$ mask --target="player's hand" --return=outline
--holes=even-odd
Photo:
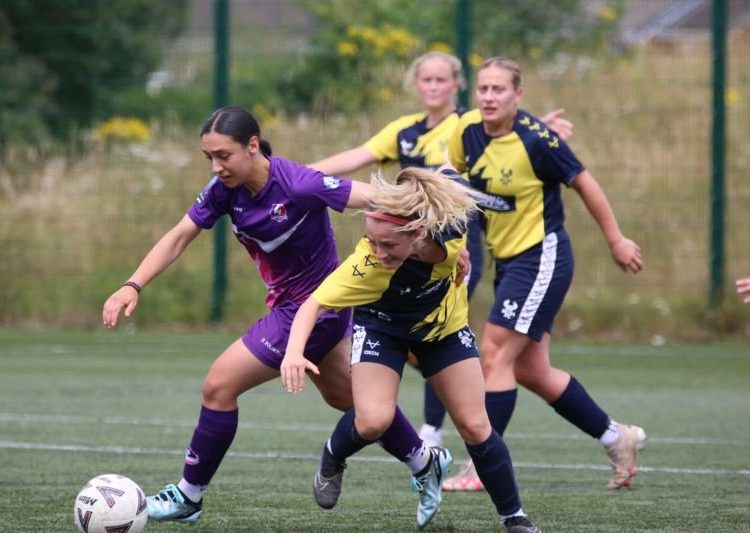
[[[304,389],[306,371],[310,371],[316,375],[320,374],[318,367],[313,363],[300,354],[292,354],[287,352],[282,361],[280,368],[282,383],[282,387],[288,392],[296,394],[302,392]]]
[[[627,238],[623,237],[621,239],[610,245],[610,250],[613,258],[617,265],[625,272],[639,273],[643,267],[643,257],[639,246],[633,241]]]
[[[742,278],[735,281],[737,293],[741,295],[747,295],[743,299],[744,304],[750,304],[750,278]]]
[[[139,293],[132,287],[128,286],[121,287],[108,298],[104,305],[102,315],[104,326],[111,328],[116,327],[120,311],[124,308],[124,313],[125,317],[130,317],[137,306],[139,297]]]
[[[562,116],[565,112],[565,108],[559,108],[552,111],[540,119],[549,127],[556,132],[559,137],[565,140],[572,136],[573,132],[573,123],[566,119],[562,118]]]
[[[469,253],[467,249],[463,248],[459,253],[457,262],[456,271],[455,285],[459,286],[463,283],[470,271],[471,266]]]

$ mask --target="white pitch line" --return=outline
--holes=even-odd
[[[59,415],[12,413],[0,413],[0,422],[80,424],[103,424],[137,426],[180,427],[192,427],[196,426],[196,421],[177,421],[154,418],[145,419],[122,417],[91,417],[72,415]],[[239,422],[239,428],[269,431],[287,431],[320,432],[331,433],[334,424],[316,424],[280,423],[268,424],[248,422]],[[747,447],[747,442],[712,438],[672,437],[655,437],[649,436],[646,444],[720,445],[724,446]],[[505,435],[506,439],[513,440],[538,441],[542,440],[553,441],[588,441],[592,438],[582,434],[530,433],[511,433]],[[446,429],[444,435],[458,436],[457,432],[451,429]]]
[[[123,454],[140,455],[169,455],[182,456],[185,451],[176,449],[146,448],[135,447],[70,445],[24,442],[0,440],[0,449],[31,450],[74,452]],[[677,474],[722,476],[735,475],[750,476],[750,470],[706,469],[638,466],[639,472],[647,472]],[[229,451],[226,456],[233,457],[256,459],[317,460],[319,456],[310,454],[300,454],[270,451],[261,452]],[[581,464],[558,464],[514,462],[514,468],[554,470],[586,470],[609,471],[610,467],[603,465]],[[376,457],[360,456],[348,458],[355,461],[384,463],[397,461],[390,457]]]

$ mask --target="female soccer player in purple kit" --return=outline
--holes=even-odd
[[[257,264],[260,275],[268,290],[266,301],[270,311],[214,360],[203,382],[202,405],[198,422],[186,452],[182,479],[176,484],[168,484],[156,495],[146,498],[150,520],[195,523],[201,517],[203,494],[232,442],[238,426],[238,397],[245,391],[278,377],[290,327],[298,307],[339,264],[328,207],[341,211],[346,207],[361,208],[368,203],[369,185],[330,176],[288,160],[271,155],[271,146],[260,137],[260,126],[251,114],[238,106],[216,109],[201,129],[201,148],[211,163],[212,178],[182,219],[155,244],[129,279],[106,300],[103,310],[103,322],[106,327],[115,327],[122,309],[127,318],[134,312],[142,289],[175,261],[203,229],[210,229],[221,216],[229,215],[235,236]],[[321,375],[311,377],[327,404],[345,412],[353,407],[349,364],[351,341],[350,309],[323,314],[315,325],[306,354],[321,370]],[[394,421],[379,441],[387,451],[409,466],[413,474],[426,470],[437,460],[438,452],[427,448],[398,408]],[[442,477],[431,481],[439,488]]]

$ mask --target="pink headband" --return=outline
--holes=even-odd
[[[398,217],[376,212],[365,211],[364,214],[368,217],[381,220],[386,221],[402,226],[408,225],[411,221],[404,218]]]

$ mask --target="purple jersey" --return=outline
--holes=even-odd
[[[187,212],[196,225],[205,229],[211,228],[222,215],[229,215],[235,236],[245,247],[256,263],[261,277],[267,288],[266,304],[271,307],[286,300],[301,304],[339,263],[332,227],[327,210],[328,206],[343,212],[351,191],[351,181],[324,175],[316,170],[279,157],[270,157],[269,182],[254,196],[246,187],[228,188],[215,175]]]

